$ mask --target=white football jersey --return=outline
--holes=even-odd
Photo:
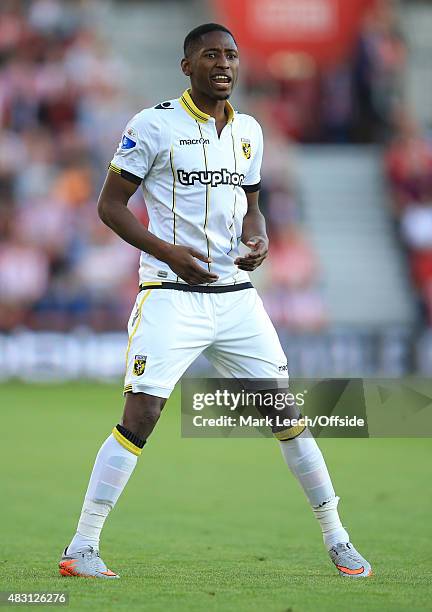
[[[215,119],[198,109],[192,100],[189,91],[185,91],[180,99],[171,100],[143,110],[133,117],[127,126],[110,165],[111,170],[142,186],[149,217],[149,231],[168,243],[193,247],[212,259],[212,263],[197,262],[220,276],[215,285],[231,285],[250,281],[247,272],[239,270],[233,263],[239,253],[238,249],[241,238],[243,218],[247,211],[246,191],[258,191],[260,186],[260,172],[263,150],[262,128],[253,117],[235,112],[230,103],[226,102],[228,120],[219,137],[217,133]],[[140,284],[165,281],[184,283],[165,263],[142,251],[139,275]]]

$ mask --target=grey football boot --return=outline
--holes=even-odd
[[[67,552],[67,547],[64,551],[61,559],[59,563],[59,573],[63,576],[71,576],[91,578],[112,579],[119,579],[119,575],[109,570],[99,555],[99,551],[90,546],[85,546],[81,550],[71,554]]]
[[[368,577],[372,575],[372,569],[370,563],[360,555],[351,543],[338,543],[329,550],[329,555],[339,572],[341,576],[355,579]]]

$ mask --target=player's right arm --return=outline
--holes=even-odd
[[[129,181],[113,171],[109,170],[98,201],[98,214],[102,221],[124,240],[133,246],[152,255],[157,259],[166,263],[173,271],[177,275],[188,284],[200,284],[214,282],[218,277],[214,274],[210,273],[197,263],[196,258],[208,264],[211,260],[207,256],[192,248],[178,245],[174,245],[160,239],[145,228],[127,206],[130,198],[134,194],[138,187],[136,183]]]

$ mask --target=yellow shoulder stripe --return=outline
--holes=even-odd
[[[114,163],[110,163],[109,165],[109,169],[118,174],[121,174],[121,169],[113,164]]]

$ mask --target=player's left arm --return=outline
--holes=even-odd
[[[259,191],[255,191],[250,193],[246,192],[248,207],[247,212],[243,220],[242,235],[242,242],[251,249],[248,254],[237,258],[234,262],[241,270],[252,271],[258,267],[264,260],[267,256],[269,243],[267,235],[265,219],[259,208],[258,200],[259,198]]]

